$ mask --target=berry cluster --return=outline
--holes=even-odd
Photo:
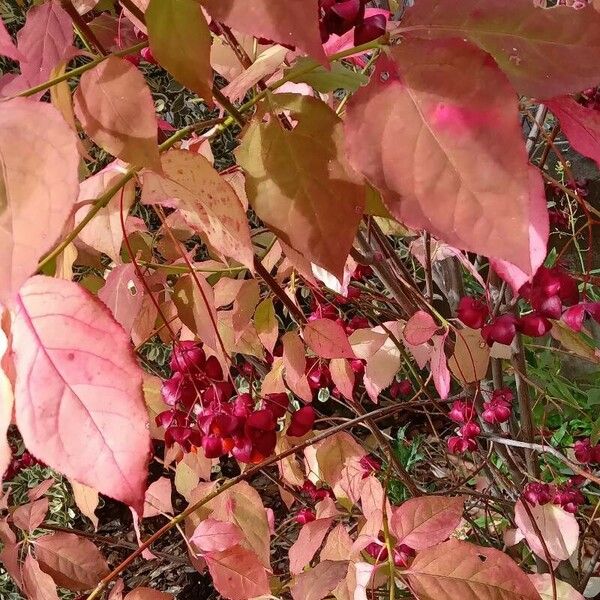
[[[301,492],[307,496],[314,503],[318,502],[327,498],[333,496],[331,490],[322,487],[318,488],[311,480],[306,480],[301,488]],[[316,513],[311,508],[304,508],[299,510],[295,517],[296,522],[303,525],[316,519]]]
[[[580,490],[576,489],[572,481],[562,486],[556,486],[543,483],[533,482],[526,485],[523,492],[523,496],[531,505],[544,505],[551,502],[562,507],[566,511],[573,514],[577,512],[579,506],[583,505],[586,501],[584,496]]]
[[[461,425],[457,436],[451,436],[448,440],[448,449],[450,453],[456,454],[473,451],[477,448],[476,438],[481,432],[480,426],[474,421],[476,414],[473,403],[462,400],[456,400],[453,404],[448,416],[453,421]],[[495,424],[506,422],[511,416],[513,395],[510,389],[503,388],[494,391],[489,401],[484,402],[482,416],[483,420],[490,424]]]
[[[402,568],[407,568],[411,559],[415,556],[415,550],[406,544],[398,544],[393,550],[393,559],[395,566]],[[364,551],[378,562],[382,562],[387,560],[389,555],[387,547],[384,540],[380,538],[377,542],[371,542],[365,547]]]
[[[266,394],[257,406],[249,393],[236,394],[233,385],[224,378],[221,366],[214,356],[206,357],[201,345],[194,342],[184,341],[174,348],[170,363],[173,375],[163,383],[162,394],[164,402],[173,408],[159,414],[156,418],[157,424],[165,429],[165,444],[170,445],[176,442],[186,451],[190,451],[195,447],[202,447],[207,458],[216,458],[229,454],[242,463],[259,463],[272,454],[276,445],[278,420],[284,417],[289,407],[289,399],[286,393]],[[312,429],[315,418],[314,409],[308,405],[292,413],[287,432],[289,436],[303,436]]]
[[[340,36],[354,28],[354,45],[357,46],[371,41],[383,35],[386,30],[387,20],[383,13],[365,17],[365,6],[369,0],[319,0],[320,14],[320,27],[322,43],[326,42],[332,34]]]
[[[575,441],[574,450],[575,457],[581,464],[596,464],[600,465],[600,444],[592,445],[589,439]]]
[[[576,305],[579,301],[579,293],[577,282],[566,272],[558,267],[551,268],[539,267],[531,283],[524,284],[519,291],[519,297],[527,301],[533,310],[529,313],[519,317],[508,313],[489,319],[490,313],[487,305],[480,300],[468,296],[461,298],[458,308],[458,317],[465,325],[474,329],[481,329],[482,336],[489,346],[496,342],[506,345],[511,344],[517,332],[533,337],[542,337],[553,327],[549,319],[560,319],[566,308]],[[591,303],[585,303],[584,307],[592,307],[597,305]],[[597,313],[600,317],[600,305],[598,305]]]

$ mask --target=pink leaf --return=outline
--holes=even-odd
[[[134,165],[147,167],[160,171],[161,167],[157,143],[157,124],[152,96],[141,72],[127,60],[112,56],[82,75],[79,86],[74,96],[74,105],[75,113],[87,134],[103,149],[114,156]]]
[[[464,504],[464,499],[459,497],[424,496],[406,501],[399,507],[394,509],[390,524],[392,532],[399,543],[405,544],[416,550],[419,550],[433,546],[445,540],[454,532],[461,522]]]
[[[552,575],[548,573],[543,574],[529,575],[529,578],[539,593],[542,600],[554,600],[555,597],[553,592]],[[556,594],[556,600],[585,600],[584,596],[566,582],[559,580],[555,578]]]
[[[295,578],[294,583],[290,590],[294,600],[321,600],[330,594],[347,574],[349,564],[347,560],[337,561],[324,560],[315,566],[315,568],[300,574]]]
[[[489,0],[483,4],[478,0],[419,0],[407,13],[402,23],[413,35],[432,38],[451,37],[470,40],[492,55],[495,61],[507,75],[519,93],[540,98],[547,98],[563,94],[572,93],[597,85],[599,78],[599,66],[596,58],[600,42],[600,16],[589,7],[583,10],[575,10],[562,6],[547,10],[536,8],[533,1]]]
[[[38,528],[45,518],[49,507],[49,502],[47,498],[43,498],[34,502],[30,502],[17,508],[13,514],[13,521],[15,525],[24,531],[30,532]]]
[[[221,552],[214,552],[204,555],[216,590],[225,598],[232,600],[243,600],[270,593],[266,570],[261,563],[255,553],[238,545]]]
[[[562,130],[568,138],[573,148],[583,155],[591,158],[600,166],[600,112],[583,106],[570,97],[560,97],[548,101],[547,106],[558,119]]]
[[[42,571],[38,562],[31,554],[28,554],[22,567],[23,588],[29,600],[59,600],[56,585],[50,576]]]
[[[429,341],[439,328],[430,314],[423,311],[419,311],[412,315],[407,322],[403,332],[405,340],[412,345],[419,345]]]
[[[122,327],[126,333],[131,334],[133,326],[142,306],[145,292],[144,286],[137,273],[133,262],[115,267],[110,271],[105,284],[98,292],[98,297],[109,308],[115,319]]]
[[[539,600],[539,595],[527,576],[508,555],[495,549],[480,547],[460,540],[451,540],[420,551],[407,572],[410,589],[419,600],[436,600],[454,598],[462,600]]]
[[[171,498],[172,490],[171,480],[165,477],[161,477],[150,485],[146,491],[144,506],[143,518],[153,517],[165,513],[170,514],[174,513]]]
[[[295,46],[324,64],[328,65],[320,38],[318,17],[319,11],[317,0],[286,0],[286,2],[273,2],[269,0],[255,0],[250,4],[243,0],[204,0],[203,5],[214,20],[224,23],[235,30],[253,35],[260,38],[267,38],[276,42]]]
[[[356,357],[362,359],[367,359],[372,356],[381,348],[388,338],[388,334],[380,327],[379,328],[369,329],[359,329],[353,332],[349,337],[350,344]]]
[[[40,537],[35,540],[35,552],[41,568],[46,573],[51,575],[56,584],[71,590],[80,592],[91,589],[99,583],[109,572],[108,564],[97,547],[89,540],[74,534],[57,532]]]
[[[236,193],[229,183],[216,171],[205,157],[196,153],[175,148],[166,153],[162,158],[163,176],[153,173],[144,173],[142,201],[147,204],[158,204],[180,208],[185,220],[191,228],[207,237],[210,244],[219,252],[225,256],[234,258],[252,270],[254,257],[248,224],[245,211]]]
[[[401,352],[396,343],[385,331],[382,326],[375,329],[375,333],[385,333],[387,338],[381,347],[371,357],[367,358],[367,362],[364,375],[364,381],[366,390],[372,401],[376,402],[381,391],[390,386],[401,365]],[[402,326],[401,322],[388,322],[384,324],[388,330],[392,332],[397,340],[403,338],[400,334]]]
[[[549,219],[544,185],[537,168],[529,166],[530,194],[529,204],[530,208],[529,223],[530,262],[531,268],[530,273],[534,274],[543,263],[547,253],[547,246],[549,234]],[[492,260],[491,263],[493,268],[500,277],[508,283],[516,294],[523,284],[530,280],[532,277],[516,266],[503,260]]]
[[[450,389],[450,374],[444,349],[446,335],[437,335],[433,337],[433,352],[430,361],[430,365],[435,387],[441,399],[447,399]]]
[[[27,14],[26,23],[17,35],[17,43],[19,51],[23,57],[20,62],[23,83],[28,87],[37,85],[50,79],[53,69],[62,61],[72,55],[73,28],[71,19],[57,0],[51,0],[45,3],[30,9]]]
[[[548,551],[552,559],[556,561],[567,560],[577,548],[579,536],[579,526],[574,515],[567,512],[559,506],[550,503],[542,505],[527,505],[544,539]],[[520,499],[515,506],[515,522],[525,537],[530,547],[539,558],[546,559],[543,546],[533,526],[532,522]]]
[[[304,329],[303,335],[306,343],[317,356],[328,359],[337,358],[356,358],[344,329],[338,322],[327,319],[318,319],[308,323]]]
[[[224,522],[209,518],[202,521],[195,530],[189,541],[194,544],[203,552],[219,552],[224,551],[238,544],[244,539],[244,535],[239,527],[233,523]]]
[[[424,229],[453,246],[512,262],[527,272],[531,270],[529,254],[529,186],[528,163],[518,119],[517,98],[509,82],[487,54],[472,45],[456,39],[428,41],[404,39],[401,44],[392,48],[390,58],[381,57],[369,84],[356,92],[350,101],[345,122],[347,148],[351,162],[381,193],[385,204],[394,217],[414,229]]]
[[[147,424],[147,414],[142,395],[142,373],[134,358],[129,339],[104,306],[77,284],[41,276],[32,277],[21,289],[13,328],[16,375],[15,398],[17,423],[28,449],[36,456],[65,475],[142,511],[150,440]]]
[[[77,198],[79,157],[76,144],[76,137],[54,107],[46,103],[39,103],[29,99],[17,98],[2,103],[0,114],[0,262],[1,268],[0,303],[10,302],[26,279],[36,270],[38,259],[52,247],[59,236],[71,212]]]
[[[289,549],[290,571],[294,576],[300,573],[310,562],[320,547],[333,521],[333,517],[328,517],[306,523],[301,529],[298,538]]]
[[[331,360],[329,367],[333,383],[344,397],[352,401],[355,381],[355,375],[348,360],[341,358]]]
[[[18,61],[23,59],[24,57],[20,51],[18,50],[13,41],[1,18],[0,21],[0,55],[5,56],[14,60]]]

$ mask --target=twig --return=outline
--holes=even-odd
[[[120,0],[120,4],[124,7],[137,19],[143,24],[145,25],[145,17],[144,13],[135,3],[130,0]]]
[[[61,0],[61,7],[68,13],[77,29],[78,29],[81,35],[89,45],[95,47],[96,49],[101,55],[105,56],[109,53],[104,47],[93,31],[80,15],[73,5],[71,0]]]

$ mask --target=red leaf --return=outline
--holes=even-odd
[[[79,86],[74,96],[74,105],[75,113],[87,134],[104,150],[128,163],[139,166],[144,166],[160,171],[161,167],[157,143],[157,125],[154,106],[150,91],[140,71],[128,61],[112,56],[82,75]]]
[[[17,508],[13,514],[13,521],[15,525],[24,531],[30,532],[38,528],[45,518],[49,507],[49,502],[47,498],[43,498],[34,502],[30,502]]]
[[[583,155],[592,158],[600,167],[600,112],[583,106],[570,97],[559,97],[546,102],[548,107],[558,119],[562,130],[568,138],[573,148]]]
[[[55,584],[51,577],[42,571],[36,559],[28,553],[22,567],[22,577],[24,590],[29,600],[59,600],[59,598]]]
[[[53,246],[62,231],[77,198],[79,157],[76,144],[76,137],[55,108],[46,103],[39,103],[29,99],[18,98],[3,103],[0,112],[0,266],[0,303],[10,302],[26,279],[36,270],[38,259]]]
[[[306,343],[317,356],[328,359],[337,358],[356,358],[343,327],[338,322],[327,319],[318,319],[308,323],[304,329],[303,336]]]
[[[238,545],[222,552],[206,553],[205,558],[216,590],[224,597],[230,600],[243,600],[270,593],[266,571],[255,553]]]
[[[560,506],[550,503],[542,505],[527,505],[544,539],[549,554],[555,561],[567,560],[577,548],[579,536],[579,526],[574,515],[565,511]],[[528,514],[520,499],[515,506],[515,522],[525,537],[530,547],[536,555],[545,560],[546,557],[543,546]]]
[[[108,564],[97,547],[89,540],[70,533],[57,532],[35,539],[35,553],[42,570],[51,576],[57,585],[79,592],[91,589],[99,583],[109,572]]]
[[[16,375],[15,396],[17,424],[27,447],[33,454],[58,471],[105,494],[130,505],[142,512],[150,440],[147,428],[147,414],[142,395],[142,373],[134,358],[128,338],[103,305],[75,283],[38,276],[30,279],[21,289],[13,328]]]
[[[153,173],[145,173],[143,177],[143,190],[142,201],[147,204],[158,204],[180,208],[186,222],[197,232],[205,235],[212,246],[223,255],[237,260],[252,270],[253,266],[253,250],[245,210],[231,185],[220,176],[204,156],[188,151],[175,149],[166,153],[162,158],[163,176]]]
[[[450,389],[450,373],[447,365],[447,361],[444,349],[446,335],[437,335],[433,337],[433,350],[430,361],[430,367],[436,389],[441,399],[447,399]]]
[[[414,594],[421,600],[539,600],[539,595],[525,573],[519,569],[515,562],[505,554],[495,549],[481,547],[458,540],[451,540],[419,552],[407,573],[409,585]]]
[[[328,64],[322,45],[319,29],[319,9],[317,0],[287,0],[283,2],[274,2],[270,0],[253,0],[251,4],[244,0],[204,0],[203,5],[213,19],[224,23],[235,30],[253,35],[259,38],[267,38],[279,43],[295,46],[324,64]]]
[[[301,529],[298,538],[292,545],[289,550],[290,572],[294,575],[301,573],[304,568],[308,565],[320,547],[334,519],[331,516],[306,523]]]
[[[203,552],[217,552],[224,551],[238,544],[244,539],[244,535],[239,527],[233,523],[222,522],[211,518],[202,521],[195,530],[189,541],[194,544]]]
[[[403,332],[405,340],[412,345],[418,345],[429,341],[439,328],[430,314],[423,311],[419,311],[412,315],[407,322]]]
[[[17,41],[18,49],[23,57],[20,63],[22,76],[21,80],[28,88],[37,85],[50,79],[53,69],[61,62],[73,54],[73,29],[70,17],[57,1],[52,0],[39,6],[35,6],[28,11],[25,26],[17,33]]]
[[[597,59],[600,43],[600,16],[589,7],[583,10],[575,10],[565,7],[557,7],[550,10],[541,10],[535,7],[533,2],[508,0],[487,0],[484,5],[478,0],[420,0],[407,13],[402,23],[411,34],[419,36],[467,38],[491,54],[510,79],[519,92],[525,95],[546,98],[582,90],[596,85],[600,79],[600,66]]]
[[[380,191],[386,205],[394,217],[414,229],[425,229],[453,246],[512,262],[527,272],[531,271],[529,244],[529,182],[528,163],[518,119],[517,97],[508,81],[486,53],[461,40],[429,41],[414,39],[405,41],[391,50],[391,58],[381,57],[369,85],[358,90],[350,102],[345,123],[350,160]]]
[[[14,60],[18,61],[23,59],[24,57],[20,51],[18,50],[13,41],[1,18],[0,21],[0,55],[5,56]]]
[[[295,578],[294,583],[290,590],[294,600],[321,600],[330,594],[348,573],[348,561],[333,561],[325,560],[316,565],[315,568],[300,574]]]
[[[424,496],[406,501],[399,507],[394,509],[390,524],[392,532],[399,543],[405,544],[416,550],[424,549],[435,545],[447,539],[456,529],[461,522],[464,504],[464,499],[459,497]]]

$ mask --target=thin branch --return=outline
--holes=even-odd
[[[109,53],[104,47],[93,31],[80,15],[73,5],[71,0],[61,0],[61,6],[69,15],[80,34],[88,45],[92,46],[103,56],[107,56]]]

